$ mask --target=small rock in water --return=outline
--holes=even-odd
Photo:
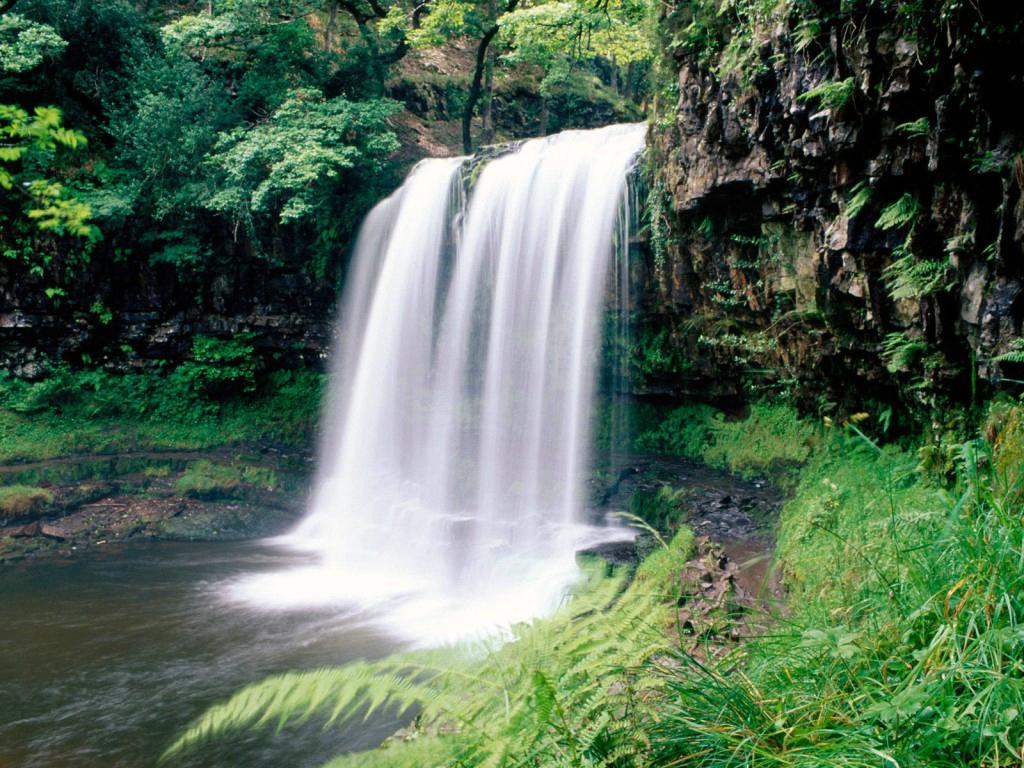
[[[577,559],[589,557],[599,558],[613,565],[636,565],[639,559],[634,540],[630,540],[605,542],[580,550],[576,552]]]

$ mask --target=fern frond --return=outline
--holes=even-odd
[[[869,203],[873,193],[872,189],[867,181],[861,181],[852,187],[848,196],[845,211],[847,218],[852,220],[858,216]]]
[[[1008,351],[994,358],[993,362],[999,363],[1024,364],[1024,339],[1018,338],[1013,341]]]
[[[926,117],[922,117],[917,120],[900,124],[896,126],[896,131],[910,138],[915,138],[928,135],[931,129],[930,120]]]
[[[889,230],[901,227],[915,222],[921,214],[922,206],[915,196],[909,193],[905,193],[895,202],[883,209],[876,223],[876,227],[883,230]]]
[[[887,335],[881,345],[881,356],[888,370],[892,373],[896,373],[902,370],[906,370],[919,361],[928,349],[927,343],[922,340],[909,337],[902,333],[896,332]]]
[[[856,81],[851,77],[840,81],[824,83],[798,96],[796,101],[805,102],[816,100],[826,109],[836,110],[846,105],[853,97],[856,91]]]
[[[883,270],[882,277],[888,288],[890,295],[894,300],[909,299],[917,299],[947,289],[948,283],[946,279],[949,263],[945,261],[917,260],[912,253],[906,253]]]

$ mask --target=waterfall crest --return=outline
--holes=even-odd
[[[491,160],[439,159],[420,162],[397,192],[370,212],[359,237],[339,315],[338,336],[318,472],[308,514],[288,540],[316,551],[323,565],[299,575],[302,584],[248,584],[246,590],[287,600],[347,600],[369,605],[388,599],[387,619],[416,639],[442,640],[551,611],[575,575],[574,551],[608,532],[585,524],[583,479],[587,467],[602,308],[615,248],[628,248],[628,233],[622,233],[628,176],[644,143],[644,125],[625,125],[530,140]]]

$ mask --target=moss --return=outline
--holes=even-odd
[[[199,460],[190,464],[183,475],[176,481],[175,488],[180,495],[203,499],[214,499],[236,496],[248,487],[271,490],[278,486],[277,474],[268,468],[216,463],[208,460]]]
[[[997,480],[1018,502],[1024,495],[1024,407],[1015,404],[1001,403],[993,406],[990,410],[985,429],[986,436],[993,448],[993,461]]]
[[[37,515],[53,502],[53,494],[44,488],[22,485],[11,485],[0,488],[0,522]]]

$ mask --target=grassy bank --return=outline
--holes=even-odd
[[[145,450],[182,450],[207,449],[225,445],[269,441],[300,448],[311,445],[319,413],[324,376],[311,371],[279,371],[258,376],[252,371],[232,371],[228,365],[220,380],[212,379],[210,370],[183,367],[162,375],[150,373],[113,374],[95,370],[77,371],[59,368],[40,381],[29,382],[11,377],[0,378],[0,463],[46,459],[76,454],[127,452]]]
[[[860,414],[844,424],[812,423],[779,406],[756,406],[745,419],[728,420],[708,408],[683,408],[637,438],[646,448],[683,453],[741,473],[770,475],[790,485],[778,530],[777,563],[788,588],[788,599],[774,611],[769,634],[748,640],[723,656],[672,624],[679,605],[692,605],[701,590],[687,592],[681,571],[692,544],[688,532],[650,557],[627,588],[621,574],[594,580],[558,617],[516,630],[516,642],[486,653],[405,656],[380,663],[283,677],[257,684],[204,716],[171,751],[200,748],[203,740],[241,727],[383,707],[423,706],[416,722],[382,749],[344,758],[336,765],[771,766],[783,767],[1018,766],[1024,744],[1024,536],[1021,511],[1024,477],[1024,408],[1014,404],[992,406],[983,436],[964,441],[955,452],[952,473],[936,477],[924,471],[916,445],[882,445],[870,438],[871,418]]]
[[[954,473],[937,477],[922,471],[922,450],[880,444],[863,433],[869,421],[819,427],[782,417],[783,409],[761,406],[740,422],[690,419],[706,426],[703,440],[687,449],[743,472],[799,463],[799,471],[784,474],[796,482],[779,524],[777,559],[790,594],[772,636],[754,641],[714,668],[685,662],[682,673],[673,673],[652,737],[651,764],[717,766],[1019,766],[1024,756],[1024,544],[1021,497],[1024,410],[1010,403],[992,406],[984,436],[962,442],[955,454]]]

